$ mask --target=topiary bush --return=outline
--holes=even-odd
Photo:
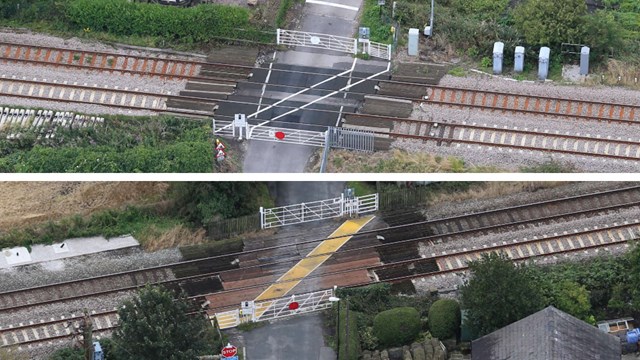
[[[461,323],[460,307],[456,300],[450,299],[441,299],[434,302],[430,309],[428,314],[430,331],[433,336],[440,339],[447,339],[456,336]]]
[[[418,312],[415,308],[409,307],[399,307],[378,313],[374,319],[373,333],[378,339],[381,346],[388,347],[402,345],[406,344],[415,339],[419,333],[421,328],[420,317]]]

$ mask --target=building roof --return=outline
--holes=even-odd
[[[551,306],[518,321],[482,337],[472,342],[472,360],[603,360],[621,360],[621,349],[620,340],[616,337],[601,331],[599,329],[553,307]]]

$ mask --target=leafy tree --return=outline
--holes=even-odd
[[[461,298],[462,308],[468,310],[467,318],[473,334],[480,336],[491,332],[527,316],[543,308],[545,301],[536,288],[536,283],[534,279],[525,267],[517,267],[503,254],[484,254],[481,260],[471,262],[469,266],[471,277],[461,289]]]
[[[69,348],[63,348],[56,351],[49,357],[49,360],[83,360],[85,359],[83,350],[81,349],[67,347]]]
[[[125,301],[123,307],[119,310],[120,322],[113,339],[116,354],[118,359],[127,360],[150,360],[154,359],[181,360],[193,359],[205,352],[213,352],[208,341],[212,336],[212,329],[205,318],[199,315],[187,315],[189,305],[184,297],[174,298],[170,292],[164,288],[147,286],[141,290],[134,299]]]
[[[529,45],[540,46],[548,46],[557,47],[563,42],[567,42],[576,43],[581,40],[585,32],[585,26],[582,18],[587,14],[587,8],[584,0],[566,0],[562,1],[550,0],[526,0],[516,8],[513,13],[515,25],[519,31],[523,34],[526,41]]]
[[[565,312],[590,323],[595,325],[595,319],[591,313],[590,294],[586,287],[572,281],[565,280],[555,284],[554,297],[551,303],[553,305],[557,308]]]
[[[454,8],[461,13],[473,16],[483,20],[495,20],[505,12],[509,4],[509,0],[454,0]]]
[[[629,277],[629,285],[631,300],[631,306],[636,312],[640,312],[640,242],[637,242],[632,248],[632,249],[626,256],[629,261],[630,267],[627,272]]]
[[[183,183],[173,183],[171,191],[176,202],[175,208],[178,215],[197,225],[206,224],[212,221],[217,217],[230,218],[256,213],[261,205],[270,202],[265,184],[256,182],[187,182]]]
[[[437,338],[442,339],[447,339],[456,336],[460,327],[461,321],[460,307],[456,300],[450,299],[442,299],[435,301],[429,310],[429,328],[432,335]]]
[[[596,59],[601,59],[607,56],[613,50],[621,49],[624,46],[622,38],[623,31],[620,25],[616,20],[612,12],[598,11],[584,17],[586,32],[581,42],[590,47],[590,56]]]

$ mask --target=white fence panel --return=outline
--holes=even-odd
[[[296,204],[273,208],[260,208],[261,224],[261,228],[264,229],[332,218],[339,217],[346,215],[352,216],[364,213],[377,211],[379,202],[377,193],[374,194],[346,199],[342,193],[341,197],[305,203]]]
[[[391,45],[389,44],[384,44],[370,41],[369,43],[368,50],[369,55],[373,57],[381,58],[387,60],[391,60]]]
[[[277,29],[277,44],[292,46],[300,46],[314,48],[325,49],[355,54],[357,53],[357,40],[353,38],[317,33],[289,30],[281,29]]]
[[[281,142],[304,145],[323,147],[325,143],[325,132],[321,132],[304,130],[299,130],[287,128],[260,126],[253,126],[249,132],[251,135],[251,139],[260,140]],[[280,131],[284,137],[280,139],[275,136]]]

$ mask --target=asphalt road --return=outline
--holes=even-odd
[[[335,360],[336,356],[334,351],[324,345],[322,318],[320,313],[309,314],[297,316],[274,322],[268,325],[243,334],[246,345],[246,360],[280,360],[285,359],[308,360]]]

